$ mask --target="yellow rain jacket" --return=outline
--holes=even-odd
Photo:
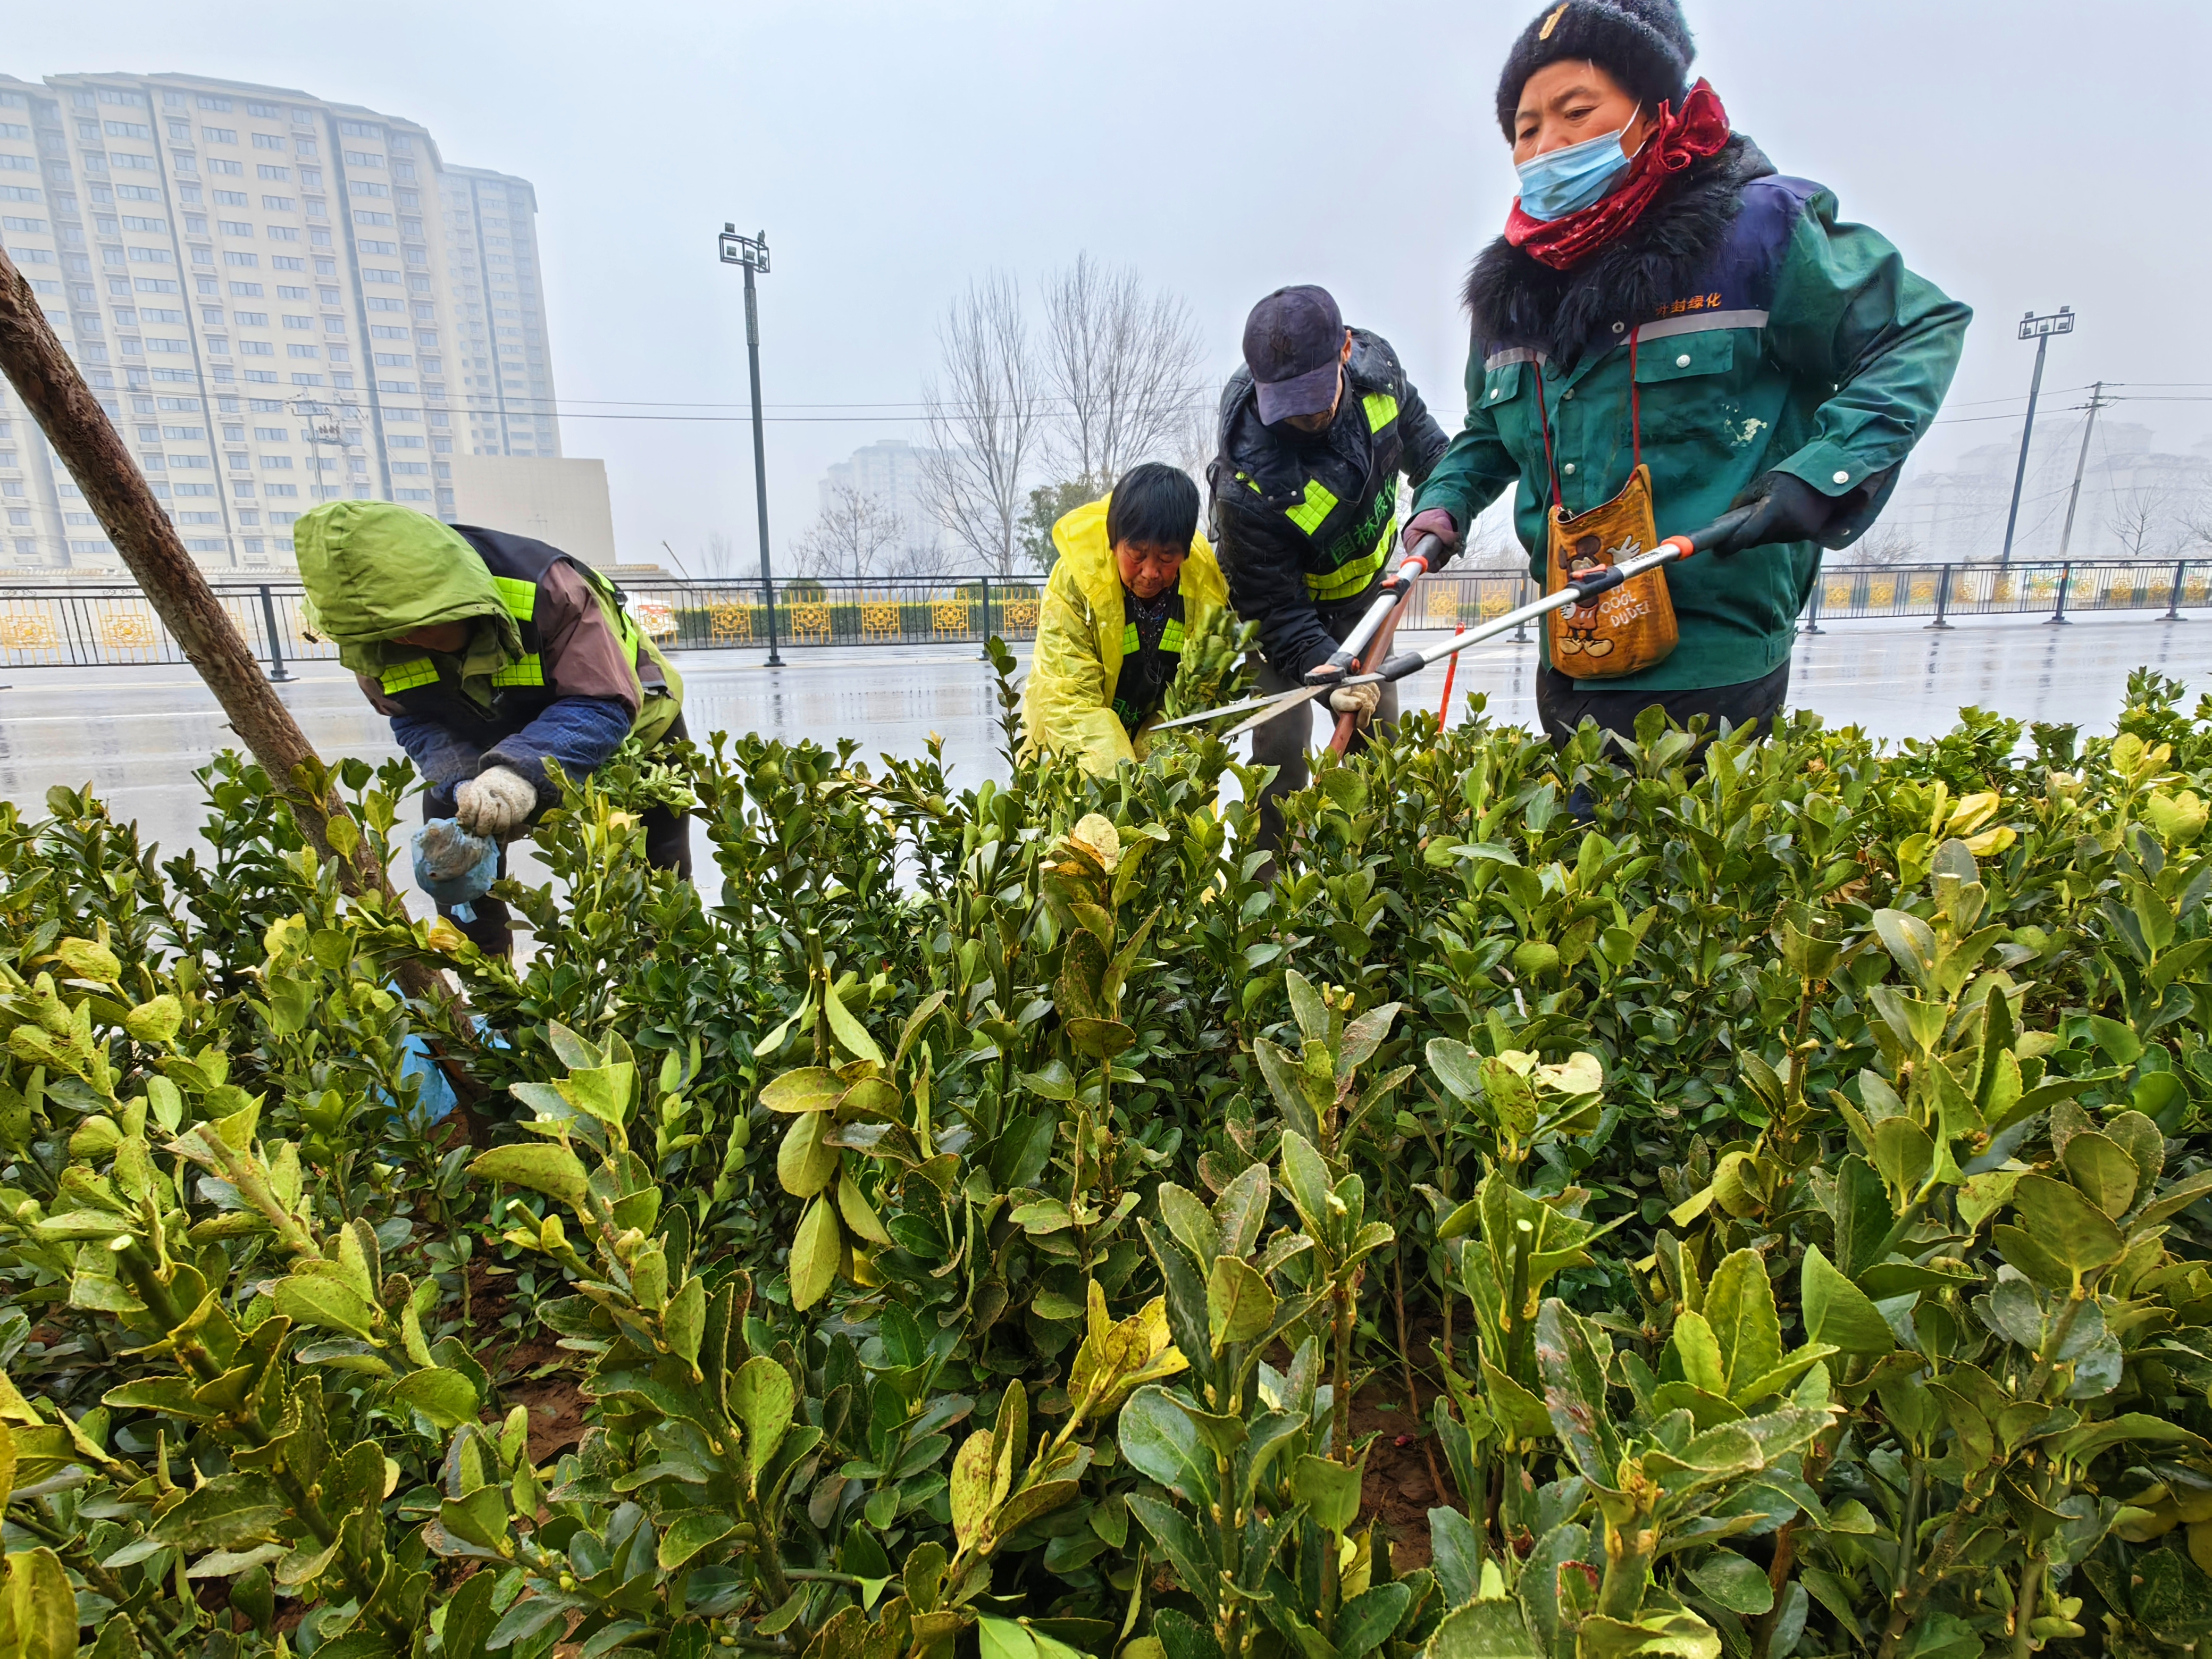
[[[1024,752],[1043,750],[1077,753],[1087,771],[1109,775],[1121,761],[1142,759],[1152,716],[1133,738],[1110,705],[1123,657],[1124,592],[1106,529],[1109,497],[1078,508],[1059,520],[1051,532],[1058,553],[1042,607],[1032,667],[1024,691]],[[1184,629],[1194,635],[1226,600],[1226,585],[1205,537],[1195,534],[1177,583],[1184,605]]]

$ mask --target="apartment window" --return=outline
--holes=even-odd
[[[138,293],[179,294],[180,283],[175,280],[140,276],[133,280],[132,285]]]
[[[410,337],[410,331],[406,327],[380,325],[373,325],[369,330],[373,337],[405,341]]]
[[[398,500],[407,501],[427,501],[432,500],[432,492],[427,489],[398,489],[393,492]]]
[[[406,302],[399,299],[380,296],[370,296],[367,301],[368,308],[374,311],[404,312],[406,308]]]
[[[222,174],[243,177],[244,168],[242,163],[211,156],[207,162],[210,172]]]
[[[272,255],[270,264],[276,269],[305,272],[306,264],[302,258],[281,255]],[[274,236],[279,228],[271,227],[270,234]],[[295,234],[289,240],[296,240]]]
[[[260,465],[263,470],[291,470],[294,459],[289,455],[277,455],[265,454],[260,457]]]
[[[233,129],[203,125],[202,130],[203,139],[208,142],[234,145],[237,142],[237,132]]]
[[[264,291],[262,284],[257,283],[233,281],[229,285],[231,294],[234,296],[258,297],[263,295]]]
[[[349,180],[348,189],[350,194],[358,197],[389,198],[390,187],[376,180]]]
[[[221,112],[229,112],[234,107],[232,100],[228,98],[202,94],[196,97],[197,106],[202,109]]]
[[[393,215],[380,211],[357,209],[353,210],[352,218],[358,226],[391,227],[394,224]],[[388,257],[397,254],[397,244],[386,242],[363,242],[363,251],[380,253]]]
[[[340,131],[343,136],[381,138],[382,128],[377,125],[341,120],[339,124]]]
[[[412,162],[395,161],[392,165],[392,171],[395,179],[406,182],[415,181],[417,177],[416,169]]]
[[[224,253],[224,261],[226,264],[236,267],[258,267],[258,260],[255,253],[230,251]]]
[[[289,181],[292,172],[288,167],[258,164],[256,169],[257,176],[262,179],[282,182]]]
[[[127,251],[130,262],[140,263],[173,264],[173,254],[169,249],[149,248],[133,246]]]
[[[343,151],[344,161],[350,166],[382,169],[386,164],[385,158],[381,154],[349,149]]]
[[[249,478],[233,478],[230,483],[234,497],[251,499],[254,497],[256,492],[254,482]]]
[[[313,319],[307,316],[284,314],[282,318],[283,326],[289,329],[311,331],[314,325]],[[285,291],[280,288],[280,295]]]
[[[167,123],[169,138],[180,142],[190,142],[191,136],[191,123],[187,120],[171,118]]]
[[[149,125],[139,123],[110,120],[104,123],[105,132],[109,136],[145,139],[150,139],[154,137]]]
[[[262,102],[248,102],[248,112],[252,115],[272,119],[281,118],[283,112],[280,106]]]
[[[125,215],[121,222],[125,229],[155,234],[166,234],[168,228],[166,219]]]
[[[398,284],[401,279],[399,271],[363,266],[361,276],[365,283],[386,284]]]
[[[285,139],[278,135],[254,132],[251,136],[253,147],[282,152],[287,149]]]
[[[274,344],[265,341],[250,340],[242,340],[238,343],[238,349],[242,355],[274,356]]]
[[[379,352],[374,354],[374,362],[379,367],[412,368],[412,359],[410,354]]]
[[[388,463],[394,474],[417,476],[428,476],[429,465],[426,462],[393,460]]]
[[[343,334],[345,329],[344,319],[337,317],[326,316],[322,319],[325,332]]]
[[[250,222],[226,220],[218,220],[218,227],[222,234],[250,239],[253,234],[253,227]]]
[[[269,326],[268,313],[256,311],[235,311],[233,317],[239,325],[253,326]],[[256,294],[259,292],[258,285],[254,285]]]
[[[295,137],[294,146],[295,154],[301,157],[313,158],[318,157],[317,143],[313,137]]]
[[[44,200],[42,192],[36,188],[10,185],[0,185],[0,201],[7,201],[38,204]]]
[[[290,227],[273,225],[266,228],[266,234],[270,239],[298,242],[301,239],[301,234],[297,228]],[[303,264],[295,268],[304,269]]]
[[[291,357],[312,359],[319,356],[319,348],[313,344],[293,343],[288,345],[288,353]]]
[[[173,161],[175,170],[180,173],[191,173],[198,171],[196,158],[189,154],[173,152]]]
[[[388,434],[386,441],[388,446],[422,449],[425,445],[425,440],[416,434]]]
[[[269,442],[289,442],[291,434],[288,428],[281,428],[255,427],[254,436],[258,441]]]
[[[309,290],[304,288],[280,284],[277,288],[277,296],[282,299],[305,301],[310,298]]]
[[[46,219],[14,216],[0,216],[0,228],[10,231],[45,234],[49,233],[48,222]]]
[[[31,130],[27,125],[0,121],[0,137],[28,142],[32,136]]]
[[[206,434],[204,428],[198,426],[166,426],[161,428],[162,437],[173,441],[179,440],[204,441]]]
[[[187,320],[185,314],[181,309],[146,307],[139,308],[138,314],[142,321],[148,323],[162,323],[182,324]]]

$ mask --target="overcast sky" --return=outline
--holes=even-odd
[[[1285,282],[1326,283],[1350,319],[1389,337],[1449,430],[1458,426],[1466,327],[1455,298],[1468,258],[1501,224],[1513,178],[1492,110],[1498,61],[1534,6],[1431,0],[1382,6],[1289,0],[708,4],[462,0],[353,6],[105,0],[98,6],[12,8],[0,68],[28,79],[67,71],[191,72],[294,88],[424,123],[450,162],[499,169],[535,182],[565,453],[606,459],[623,556],[657,559],[665,537],[690,566],[714,530],[755,556],[747,426],[584,418],[745,399],[740,278],[714,257],[720,223],[769,231],[775,269],[762,283],[770,514],[778,544],[807,527],[824,466],[879,436],[921,436],[910,415],[946,301],[971,275],[1000,266],[1030,279],[1087,249],[1187,296],[1225,374],[1250,302]],[[1819,179],[1978,316],[1929,459],[2016,438],[2033,350],[2013,337],[2021,312],[2075,306],[2081,329],[2052,348],[2045,403],[2053,420],[2100,376],[2140,398],[2208,398],[2205,65],[2212,58],[2208,0],[1692,0],[1701,71],[1781,171]],[[2212,432],[2212,402],[2136,401],[2118,410],[2182,449]]]

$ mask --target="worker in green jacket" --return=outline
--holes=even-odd
[[[1051,751],[1076,754],[1087,772],[1109,776],[1121,763],[1144,757],[1147,732],[1176,672],[1186,638],[1196,635],[1226,600],[1225,585],[1210,548],[1196,530],[1200,501],[1196,484],[1178,468],[1150,462],[1131,469],[1106,498],[1077,508],[1055,522],[1051,535],[1058,553],[1042,607],[1032,666],[1024,693],[1024,752]]]
[[[295,532],[309,628],[338,645],[340,658],[426,780],[423,814],[434,834],[434,849],[417,860],[418,875],[456,876],[440,860],[467,850],[446,835],[451,826],[499,847],[498,872],[505,873],[506,844],[562,797],[550,762],[573,782],[593,775],[629,737],[645,747],[684,738],[681,678],[624,611],[620,592],[601,572],[543,541],[471,526],[452,526],[396,503],[349,500],[321,505],[301,518]],[[488,954],[512,951],[511,919],[504,902],[483,896],[460,902],[440,896],[438,910]],[[652,865],[690,875],[687,815],[658,804],[641,814],[645,855]]]
[[[1515,526],[1540,580],[1556,546],[1547,516],[1587,515],[1624,497],[1641,459],[1659,537],[1696,530],[1736,506],[1753,506],[1753,517],[1717,552],[1666,571],[1680,643],[1661,659],[1623,677],[1598,677],[1603,663],[1547,657],[1538,676],[1537,706],[1546,732],[1563,744],[1586,717],[1618,733],[1654,704],[1675,720],[1771,723],[1785,702],[1794,631],[1826,549],[1847,547],[1875,520],[1949,386],[1972,313],[1911,270],[1883,235],[1839,219],[1837,198],[1822,185],[1778,174],[1748,138],[1732,133],[1713,89],[1686,76],[1695,48],[1675,0],[1551,0],[1515,46],[1497,89],[1497,114],[1521,179],[1505,231],[1475,261],[1463,295],[1473,321],[1466,423],[1417,494],[1406,538],[1431,532],[1456,546],[1474,517],[1507,488],[1516,489]]]

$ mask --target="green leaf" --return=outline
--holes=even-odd
[[[2141,1175],[2135,1159],[2112,1138],[2093,1130],[2075,1133],[2066,1141],[2061,1161],[2074,1186],[2109,1217],[2116,1219],[2124,1215],[2132,1204]]]
[[[1595,1487],[1611,1492],[1620,1462],[1621,1445],[1605,1401],[1605,1367],[1579,1318],[1557,1298],[1546,1298],[1539,1312],[1535,1350],[1548,1413],[1577,1471]]]
[[[707,1549],[731,1535],[736,1529],[735,1517],[717,1510],[693,1510],[681,1513],[666,1524],[659,1546],[657,1558],[661,1571],[678,1571]]]
[[[1292,1471],[1292,1494],[1310,1510],[1316,1523],[1328,1532],[1340,1534],[1349,1530],[1358,1516],[1361,1498],[1361,1469],[1310,1455],[1302,1455]]]
[[[704,1277],[695,1273],[685,1281],[662,1312],[663,1333],[672,1349],[693,1370],[695,1378],[699,1375],[699,1358],[707,1322],[707,1295]]]
[[[2024,1176],[2014,1192],[2015,1211],[2034,1243],[2077,1277],[2117,1261],[2124,1249],[2122,1237],[2112,1219],[2094,1202],[2074,1188],[2039,1175]]]
[[[38,1547],[6,1557],[4,1583],[0,1583],[0,1650],[10,1659],[75,1659],[77,1653],[78,1614],[75,1595],[60,1559],[50,1548]]]
[[[1716,1390],[1740,1405],[1751,1405],[1747,1389],[1782,1362],[1784,1330],[1774,1310],[1774,1286],[1767,1277],[1765,1261],[1755,1249],[1740,1249],[1718,1266],[1705,1290],[1705,1322],[1712,1326],[1712,1337],[1721,1351],[1721,1372],[1726,1386]]]
[[[1761,1615],[1771,1609],[1776,1598],[1766,1570],[1742,1556],[1724,1549],[1713,1553],[1689,1569],[1689,1577],[1711,1600],[1730,1611],[1745,1615]]]
[[[797,1392],[788,1372],[777,1362],[762,1355],[745,1361],[728,1382],[729,1411],[744,1429],[745,1464],[748,1483],[757,1486],[759,1475],[778,1449],[794,1419]]]
[[[1029,1631],[1017,1620],[986,1616],[976,1620],[980,1659],[1037,1659],[1037,1647]]]
[[[1595,1613],[1583,1620],[1578,1630],[1577,1659],[1719,1659],[1723,1649],[1718,1633],[1700,1618],[1686,1611],[1652,1611],[1632,1623]]]
[[[1248,1263],[1233,1256],[1217,1256],[1207,1285],[1207,1304],[1212,1352],[1218,1355],[1228,1344],[1247,1342],[1265,1331],[1274,1316],[1277,1300],[1261,1275]]]
[[[993,1433],[983,1430],[969,1436],[956,1456],[950,1480],[949,1498],[956,1540],[964,1552],[980,1540],[992,1507],[995,1456]]]
[[[1194,1505],[1211,1503],[1215,1496],[1216,1474],[1212,1455],[1202,1447],[1200,1432],[1185,1409],[1162,1386],[1152,1384],[1138,1389],[1122,1407],[1117,1424],[1117,1442],[1122,1455],[1138,1471]]]
[[[1875,1355],[1891,1352],[1896,1347],[1895,1335],[1870,1298],[1836,1268],[1816,1245],[1809,1245],[1802,1267],[1801,1291],[1807,1333],[1814,1341],[1829,1344],[1846,1353]]]
[[[1279,1152],[1283,1182],[1307,1231],[1317,1239],[1325,1239],[1335,1232],[1328,1202],[1331,1188],[1327,1166],[1311,1143],[1296,1130],[1285,1130],[1281,1137]]]
[[[287,1521],[290,1509],[279,1488],[266,1475],[235,1473],[215,1477],[185,1496],[176,1506],[162,1514],[149,1529],[149,1534],[193,1554],[213,1549],[231,1549],[275,1540],[278,1528]]]
[[[1376,1585],[1349,1601],[1339,1609],[1331,1635],[1333,1646],[1341,1659],[1356,1659],[1377,1649],[1394,1632],[1410,1607],[1413,1595],[1409,1586],[1401,1581]]]
[[[835,1176],[840,1165],[841,1150],[825,1143],[825,1135],[833,1120],[827,1113],[811,1112],[794,1117],[787,1129],[779,1146],[776,1164],[778,1181],[786,1191],[797,1197],[810,1198],[822,1192]]]
[[[776,1113],[796,1114],[826,1111],[835,1107],[849,1085],[833,1071],[824,1067],[805,1067],[779,1075],[760,1091],[760,1103]]]
[[[859,1021],[845,1006],[842,997],[833,991],[823,998],[823,1006],[831,1036],[840,1047],[856,1059],[881,1066],[884,1062],[883,1053]]]
[[[549,1143],[497,1146],[478,1156],[470,1164],[471,1174],[480,1180],[519,1187],[543,1193],[567,1204],[580,1216],[587,1216],[588,1179],[580,1161],[564,1146]]]
[[[392,1395],[440,1428],[450,1430],[476,1420],[481,1406],[477,1389],[469,1378],[458,1370],[434,1366],[417,1370],[398,1379],[390,1385]]]
[[[1547,1659],[1530,1633],[1521,1606],[1512,1600],[1467,1602],[1444,1615],[1422,1651],[1422,1659]]]
[[[339,1279],[321,1277],[302,1277],[295,1274],[278,1281],[273,1296],[276,1311],[296,1323],[342,1333],[368,1341],[376,1340],[381,1322],[380,1311]]]

